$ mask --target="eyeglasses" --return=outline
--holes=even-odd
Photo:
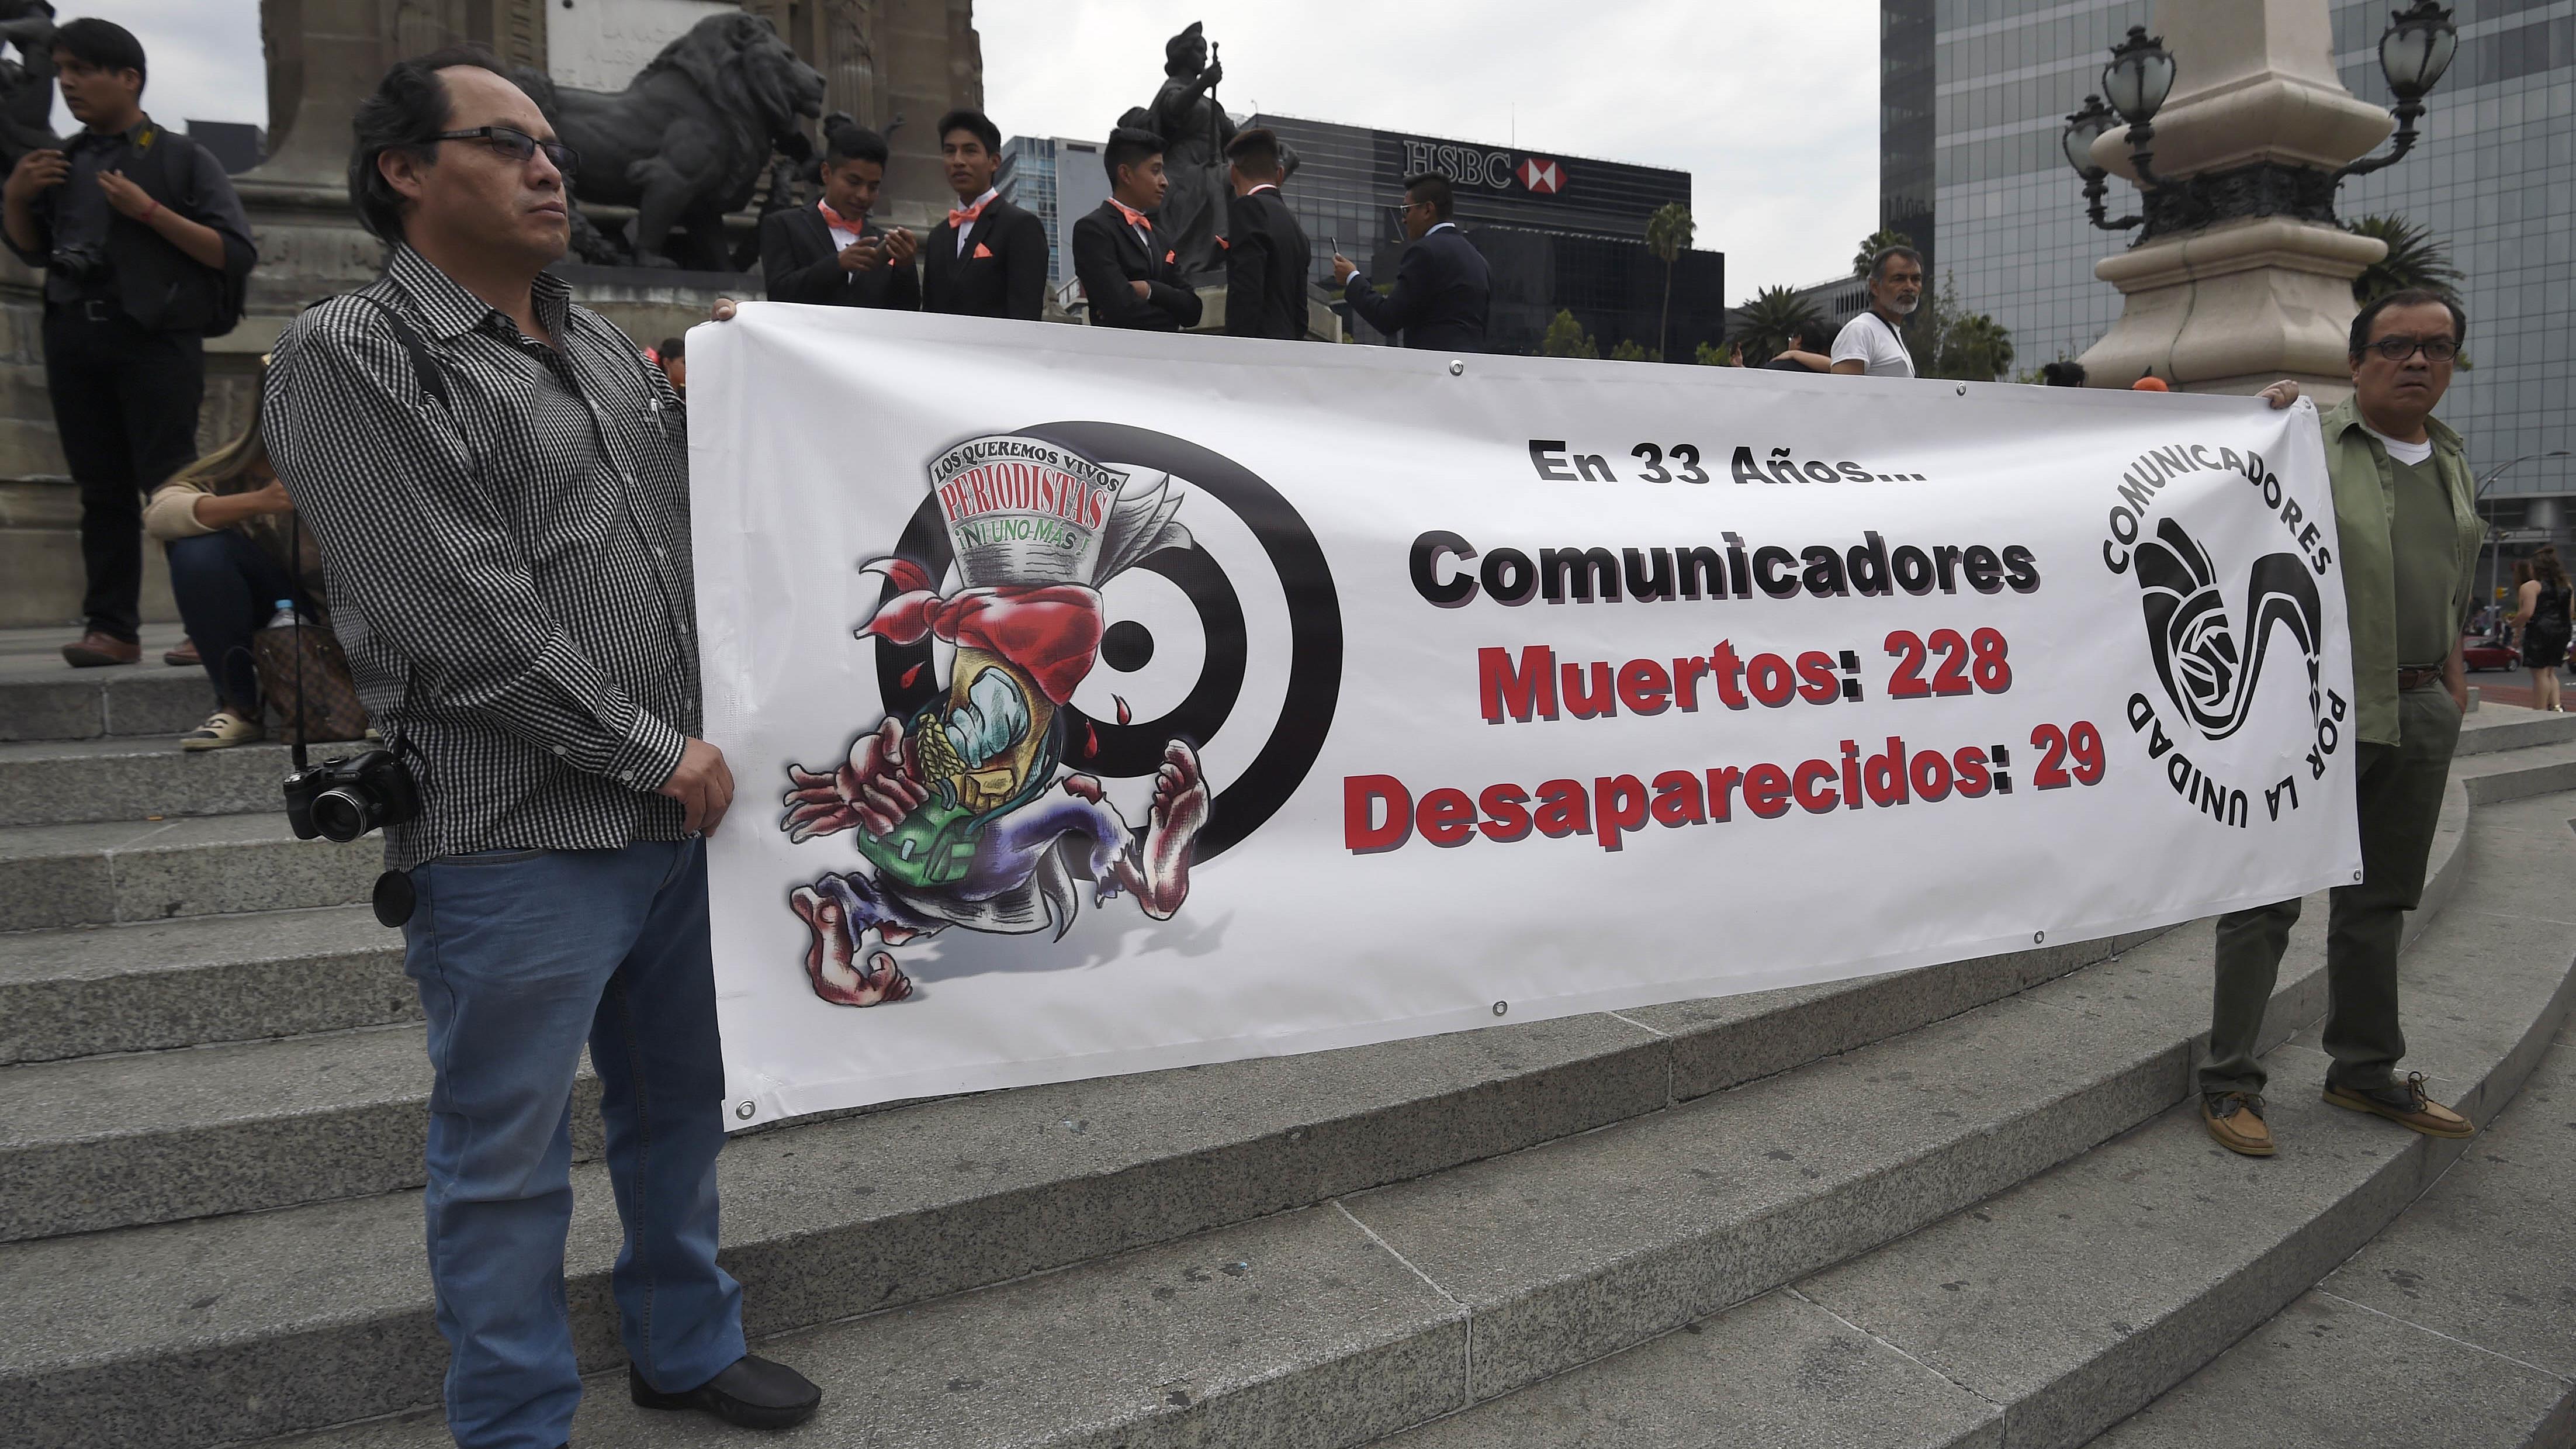
[[[2448,363],[2455,359],[2459,350],[2458,342],[2448,337],[2415,338],[2400,336],[2392,336],[2379,339],[2367,345],[2370,351],[2391,362],[2402,363],[2418,350],[2432,363]]]
[[[430,141],[473,140],[481,141],[505,158],[516,163],[524,163],[540,150],[554,167],[568,177],[578,169],[579,159],[576,151],[557,141],[542,141],[512,127],[488,125],[483,127],[439,133],[429,138]]]

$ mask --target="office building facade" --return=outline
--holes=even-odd
[[[1495,278],[1487,347],[1495,352],[1535,352],[1557,310],[1569,310],[1606,353],[1621,340],[1656,348],[1664,299],[1665,267],[1644,245],[1647,221],[1661,205],[1691,202],[1692,180],[1687,172],[1274,115],[1255,115],[1243,124],[1271,128],[1295,153],[1299,166],[1283,193],[1314,245],[1314,282],[1329,283],[1329,258],[1336,248],[1363,266],[1374,281],[1392,281],[1404,241],[1398,216],[1405,177],[1432,172],[1449,178],[1456,196],[1456,222],[1486,257]],[[1673,268],[1669,350],[1687,359],[1699,343],[1723,339],[1723,254],[1685,251]],[[1362,324],[1356,329],[1364,341],[1380,340]]]
[[[1049,241],[1049,278],[1057,286],[1072,280],[1075,272],[1069,246],[1071,224],[1109,198],[1110,188],[1102,162],[1102,143],[1064,138],[1015,136],[1006,141],[995,187],[1003,197],[1039,216]]]
[[[2136,235],[2094,230],[2059,144],[2064,117],[2097,90],[2109,47],[2133,24],[2156,25],[2149,0],[1882,0],[1882,222],[1915,238],[1970,311],[1989,312],[2013,333],[2020,368],[2080,354],[2118,318],[2122,298],[2092,266]],[[2576,290],[2568,287],[2576,203],[2576,20],[2563,0],[2456,0],[2459,52],[2428,104],[2423,140],[2401,164],[2345,182],[2336,201],[2340,216],[2401,215],[2447,245],[2471,322],[2467,351],[2475,366],[2458,372],[2441,414],[2464,434],[2479,474],[2521,457],[2576,447]],[[2576,494],[2576,459],[2540,459],[2513,466],[2489,487],[2490,516],[2503,527],[2567,536],[2567,495]],[[2375,51],[2392,7],[2384,0],[2329,0],[2335,62],[2347,89],[2376,105],[2391,102]],[[2187,78],[2192,62],[2191,36],[2165,36]],[[2110,202],[2118,215],[2134,195],[2115,177]]]

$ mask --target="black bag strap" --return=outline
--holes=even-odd
[[[382,299],[363,292],[345,294],[351,299],[376,308],[385,316],[397,341],[404,349],[412,363],[417,379],[425,393],[445,408],[452,410],[453,404],[444,382],[443,372],[420,332],[401,311]]]

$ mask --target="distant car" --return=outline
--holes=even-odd
[[[2515,668],[2520,663],[2518,651],[2512,647],[2481,636],[2464,636],[2463,643],[2466,669],[2471,672]]]

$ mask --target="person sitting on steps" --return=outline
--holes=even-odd
[[[181,749],[202,752],[264,739],[263,702],[251,651],[251,636],[274,616],[279,600],[290,599],[307,618],[318,615],[324,594],[321,553],[299,518],[269,459],[259,419],[260,388],[253,387],[251,426],[225,447],[181,469],[155,491],[144,510],[144,529],[165,546],[177,608],[216,692],[216,712],[181,741]]]

